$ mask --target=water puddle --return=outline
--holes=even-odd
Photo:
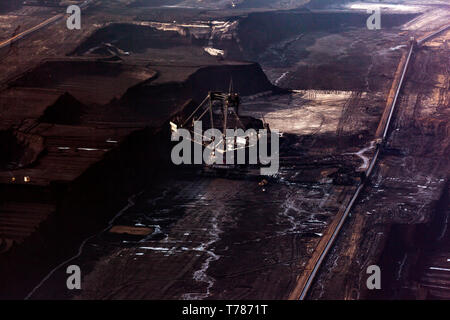
[[[371,141],[369,146],[362,149],[355,153],[346,153],[343,155],[355,155],[362,159],[363,163],[359,168],[357,169],[361,171],[367,169],[369,165],[370,160],[369,157],[365,156],[365,153],[375,148],[375,142],[373,141]]]

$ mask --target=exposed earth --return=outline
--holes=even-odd
[[[82,30],[68,30],[62,18],[0,49],[0,298],[11,299],[289,299],[316,252],[320,242],[343,211],[375,152],[375,137],[400,60],[409,49],[410,38],[420,38],[449,24],[450,6],[446,1],[392,1],[381,6],[382,29],[367,30],[368,9],[379,3],[375,1],[202,1],[113,0],[91,1],[83,13]],[[385,146],[374,171],[319,272],[309,292],[307,299],[446,299],[450,298],[449,173],[450,31],[446,30],[428,41],[414,52]],[[259,119],[280,131],[280,171],[269,178],[249,172],[210,172],[199,166],[176,166],[171,163],[169,121],[199,105],[209,91],[228,91],[230,80],[242,98],[241,115]],[[17,5],[0,7],[0,44],[66,10],[64,6]],[[67,265],[79,265],[83,273],[81,290],[67,290]],[[382,290],[367,290],[367,266],[379,265],[382,271]]]

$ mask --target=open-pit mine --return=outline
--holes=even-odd
[[[388,1],[314,0],[94,0],[80,1],[2,0],[0,4],[0,299],[285,300],[450,299],[450,91],[450,3],[445,0],[392,0]],[[242,156],[241,161],[219,164],[201,160],[208,148],[214,148],[208,155]],[[173,161],[181,128],[190,134],[184,152],[176,155],[187,161]],[[252,159],[255,145],[277,164]],[[205,133],[196,140],[195,124],[201,120]],[[229,148],[225,132],[231,128],[236,136]],[[70,28],[69,19],[79,19],[80,28]],[[82,277],[77,280],[70,270],[76,270]],[[276,171],[260,170],[272,166]]]

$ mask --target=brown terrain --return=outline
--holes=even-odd
[[[450,7],[443,1],[400,1],[383,9],[381,30],[366,29],[367,12],[348,1],[233,1],[205,1],[200,8],[196,1],[92,1],[83,11],[82,30],[67,30],[63,17],[11,43],[6,41],[66,11],[64,6],[22,6],[0,9],[0,298],[10,299],[299,299],[306,282],[360,184],[363,188],[315,278],[306,299],[448,299],[450,294],[449,189],[449,30],[444,31],[415,46],[382,149],[376,142],[382,135],[410,46],[410,36],[420,40],[449,23]],[[241,172],[210,172],[198,166],[178,167],[171,164],[169,120],[187,114],[212,90],[228,90],[230,79],[242,99],[241,114],[263,120],[280,132],[280,173],[263,178],[246,169]],[[78,264],[82,271],[82,290],[69,291],[66,286],[66,266]],[[367,265],[378,264],[382,271],[382,290],[366,290]],[[378,159],[369,177],[365,176],[375,155]]]

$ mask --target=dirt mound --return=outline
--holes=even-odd
[[[60,96],[54,104],[47,107],[43,114],[38,121],[43,122],[57,124],[79,124],[81,121],[81,117],[84,112],[85,106],[71,95],[68,92]]]
[[[97,31],[79,46],[72,54],[77,55],[83,55],[94,51],[105,43],[111,44],[124,51],[134,53],[143,53],[147,48],[168,49],[184,45],[189,46],[193,44],[192,41],[194,40],[175,31],[166,31],[158,30],[152,27],[129,24],[116,23],[108,26]]]
[[[162,118],[172,115],[175,111],[175,106],[181,105],[191,98],[197,104],[202,101],[209,91],[228,91],[231,78],[233,80],[234,88],[241,96],[252,95],[260,92],[276,90],[279,89],[270,83],[259,65],[255,63],[244,64],[213,66],[204,67],[200,68],[192,74],[183,82],[176,82],[157,84],[142,84],[129,89],[125,95],[121,98],[121,103],[140,113],[147,113],[151,112],[154,117],[158,116]],[[172,94],[177,91],[176,95]]]

